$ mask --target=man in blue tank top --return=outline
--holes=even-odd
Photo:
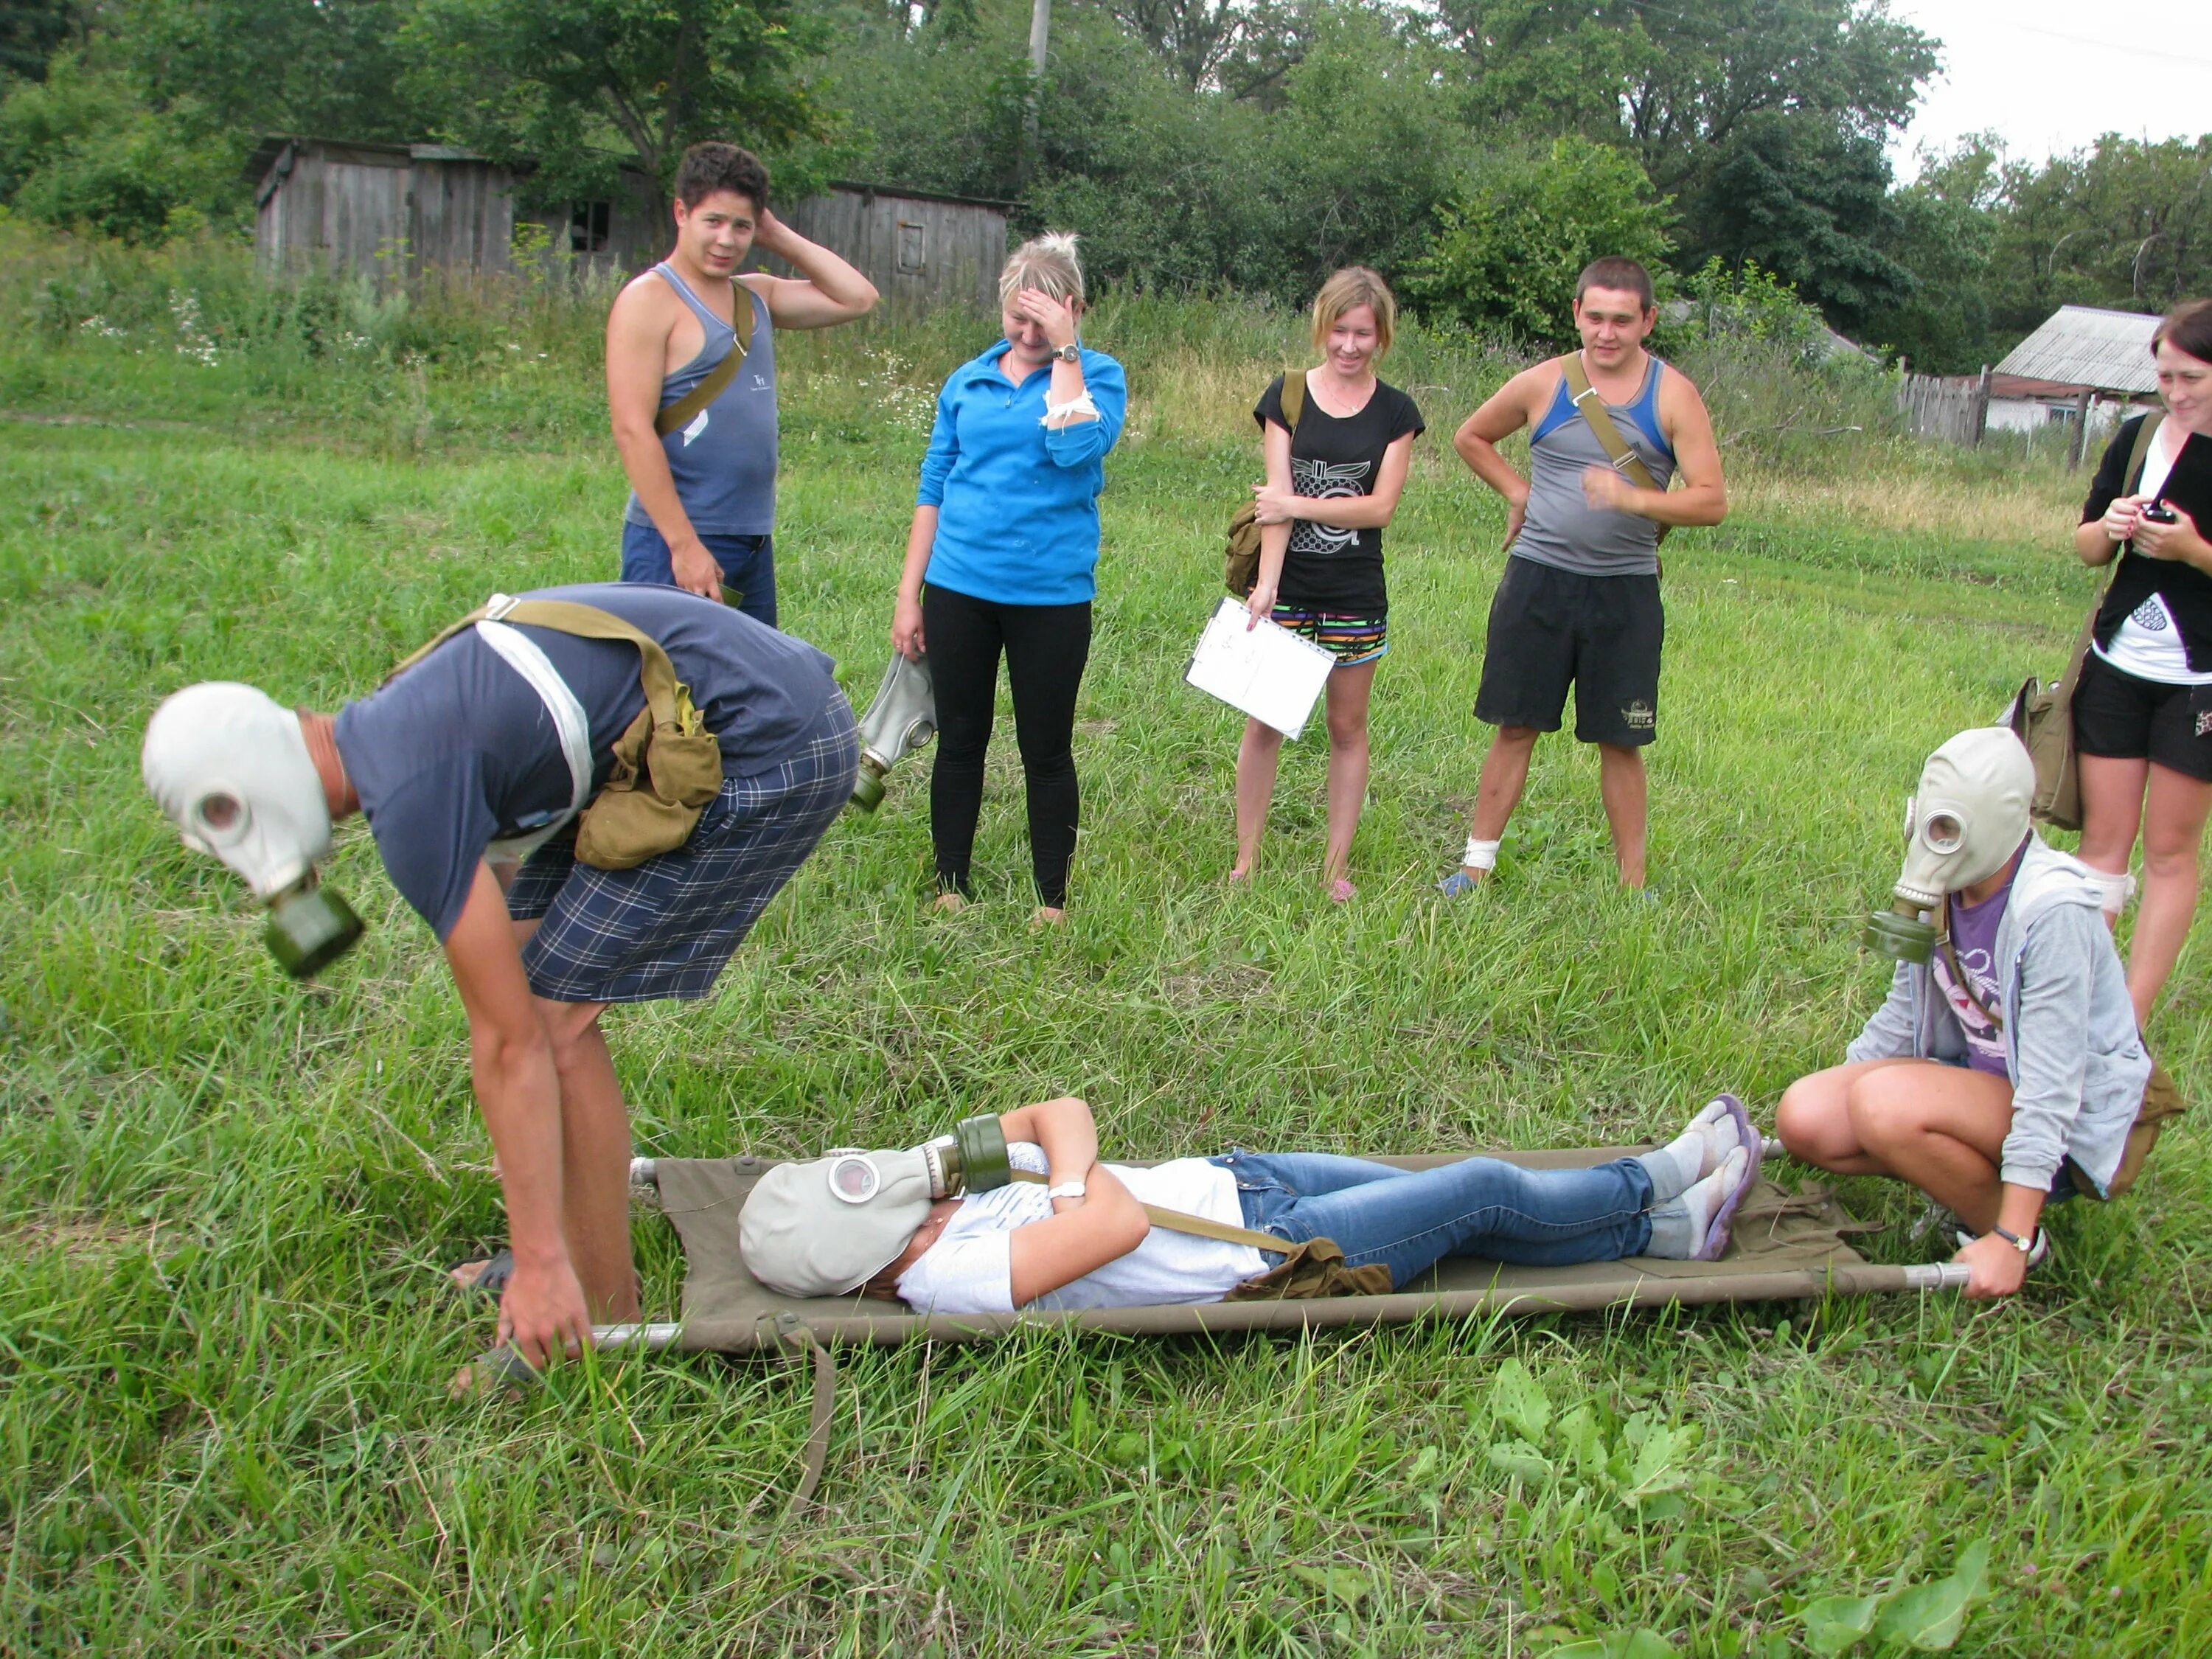
[[[677,176],[673,211],[677,243],[668,258],[625,287],[611,311],[605,358],[614,437],[633,488],[625,514],[621,579],[676,586],[719,601],[727,586],[732,603],[771,627],[777,623],[772,540],[778,447],[774,330],[821,328],[865,316],[877,303],[877,289],[843,258],[799,235],[769,213],[768,173],[750,153],[727,143],[701,143],[686,151]],[[736,374],[675,430],[657,432],[656,418],[704,384],[734,349],[742,355]],[[754,248],[779,257],[803,274],[798,279],[737,271]],[[735,323],[749,319],[748,338],[738,341]]]
[[[1583,270],[1573,307],[1582,349],[1517,374],[1462,424],[1454,445],[1473,471],[1508,501],[1507,568],[1493,598],[1475,717],[1498,727],[1482,768],[1463,864],[1438,884],[1448,896],[1469,892],[1494,866],[1505,826],[1521,796],[1537,737],[1559,728],[1570,684],[1576,689],[1577,738],[1600,748],[1601,795],[1623,885],[1644,887],[1648,788],[1640,750],[1655,738],[1663,623],[1657,548],[1667,526],[1718,525],[1727,510],[1721,465],[1708,414],[1695,386],[1644,349],[1657,316],[1650,274],[1634,259],[1603,258]],[[1499,454],[1496,445],[1524,425],[1532,428],[1531,476],[1525,478]],[[1626,457],[1616,465],[1589,413],[1596,402],[1653,487],[1644,487]],[[1590,390],[1579,405],[1568,383],[1577,362]]]

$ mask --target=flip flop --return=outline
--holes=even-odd
[[[1692,1261],[1717,1261],[1729,1246],[1733,1218],[1759,1176],[1764,1142],[1740,1100],[1725,1092],[1717,1097],[1736,1127],[1740,1145],[1747,1154],[1742,1176],[1728,1193],[1709,1224],[1705,1237],[1692,1255]]]
[[[448,1281],[465,1295],[482,1295],[498,1301],[513,1273],[515,1263],[510,1249],[500,1248],[487,1260],[482,1272],[473,1282],[461,1285],[452,1275],[470,1264],[467,1261],[455,1264],[448,1272]]]

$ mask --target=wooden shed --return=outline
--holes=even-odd
[[[514,217],[512,174],[483,156],[443,145],[348,143],[318,139],[270,137],[258,145],[246,171],[257,187],[257,265],[272,274],[311,268],[338,275],[366,274],[386,284],[419,277],[426,270],[502,270],[508,268]]]
[[[786,206],[774,204],[775,212],[802,235],[836,251],[868,277],[886,301],[926,309],[952,306],[994,316],[999,312],[998,276],[1007,256],[1007,203],[840,181],[827,194]],[[760,267],[779,276],[793,274],[781,261],[763,258]]]

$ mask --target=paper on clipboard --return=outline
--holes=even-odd
[[[1224,597],[1199,640],[1185,678],[1188,683],[1296,740],[1312,711],[1336,662],[1329,651],[1267,620],[1249,629],[1246,606],[1232,598]]]

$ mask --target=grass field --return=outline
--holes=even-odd
[[[233,879],[180,851],[137,786],[137,736],[155,699],[189,679],[234,677],[332,708],[489,590],[610,575],[623,489],[578,348],[444,362],[369,354],[339,374],[245,354],[180,355],[159,322],[0,341],[0,1655],[1747,1654],[1895,1650],[1834,1601],[1929,1585],[1985,1540],[1989,1568],[1959,1653],[2193,1655],[2212,1648],[2212,1216],[2202,1126],[2185,1122],[2126,1202],[2060,1214],[2056,1261],[2007,1305],[1900,1298],[1214,1342],[1024,1337],[987,1349],[850,1354],[819,1505],[784,1516],[807,1419],[804,1377],[783,1366],[671,1358],[566,1367],[527,1400],[452,1403],[442,1385],[491,1329],[439,1272],[502,1231],[456,1000],[427,930],[397,901],[356,826],[334,872],[373,930],[320,987],[283,981]],[[1654,776],[1654,906],[1615,893],[1589,755],[1548,741],[1492,887],[1449,908],[1427,887],[1453,861],[1484,740],[1468,717],[1503,517],[1440,441],[1504,364],[1414,342],[1403,363],[1432,424],[1390,544],[1394,647],[1375,693],[1376,773],[1348,908],[1321,901],[1321,743],[1291,750],[1255,890],[1224,891],[1237,719],[1179,684],[1218,576],[1218,528],[1255,465],[1239,410],[1266,362],[1130,306],[1092,328],[1139,387],[1131,438],[1111,462],[1097,646],[1079,714],[1085,823],[1069,927],[1032,933],[1018,775],[1005,745],[978,848],[981,904],[951,922],[928,920],[922,768],[900,775],[884,812],[836,828],[704,1004],[624,1011],[609,1021],[642,1152],[676,1156],[909,1141],[961,1115],[1070,1091],[1095,1103],[1110,1147],[1161,1157],[1242,1143],[1367,1150],[1585,1144],[1643,1136],[1732,1087],[1764,1117],[1790,1077],[1836,1057],[1883,981],[1856,933],[1895,877],[1898,808],[1928,748],[2057,660],[2088,587],[2063,544],[2079,479],[1847,435],[1826,455],[1732,444],[1735,515],[1668,544],[1669,652]],[[779,555],[786,626],[830,650],[860,701],[879,672],[915,459],[915,400],[981,338],[885,328],[789,349]],[[2212,1085],[2203,937],[2185,954],[2152,1036],[2186,1090]],[[1851,1183],[1879,1259],[1925,1259],[1899,1193]],[[638,1224],[652,1310],[672,1310],[679,1265],[662,1225]]]

